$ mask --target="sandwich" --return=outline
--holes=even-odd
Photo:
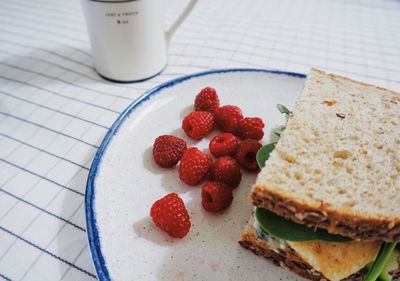
[[[278,265],[311,280],[351,281],[400,280],[400,256],[397,242],[400,242],[400,94],[395,92],[324,72],[316,69],[311,69],[306,79],[304,88],[292,112],[282,107],[281,111],[289,117],[285,128],[279,130],[279,140],[262,148],[257,156],[262,168],[249,194],[249,201],[256,207],[249,222],[242,232],[240,244],[256,254],[272,260]]]

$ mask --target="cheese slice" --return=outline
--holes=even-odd
[[[300,257],[314,268],[320,272],[331,281],[338,281],[347,277],[363,268],[369,263],[375,260],[380,247],[380,243],[374,242],[353,241],[344,243],[336,243],[320,241],[293,242],[287,241],[288,245],[295,250]]]

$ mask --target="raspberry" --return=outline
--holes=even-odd
[[[238,126],[239,122],[243,117],[241,109],[239,107],[231,105],[227,105],[219,108],[215,111],[215,121],[219,128],[224,132],[229,132],[235,134],[237,133]]]
[[[212,154],[216,157],[218,157],[228,155],[234,155],[236,152],[238,144],[238,139],[233,134],[229,133],[222,133],[212,138],[209,144],[209,149]]]
[[[256,155],[258,151],[262,146],[261,143],[256,140],[251,139],[248,139],[244,140],[239,144],[237,152],[235,156],[236,161],[238,162],[241,167],[248,171],[258,171],[259,167],[256,160]]]
[[[215,125],[214,116],[212,113],[203,111],[197,111],[189,113],[183,120],[182,123],[182,128],[189,137],[196,140],[200,140],[211,132]]]
[[[198,148],[192,147],[186,150],[181,159],[179,167],[179,178],[184,182],[189,185],[194,186],[200,183],[207,175],[212,165],[212,157],[202,152]]]
[[[264,124],[261,118],[257,117],[246,117],[239,122],[238,129],[238,135],[243,139],[251,139],[260,140],[262,139],[264,135],[263,128],[264,128]]]
[[[209,179],[213,181],[223,182],[229,186],[229,187],[236,188],[239,184],[241,180],[241,172],[239,164],[232,157],[228,156],[223,156],[225,157],[218,158],[213,164],[209,175]]]
[[[233,198],[232,188],[229,187],[225,184],[221,182],[206,182],[202,187],[201,195],[202,199],[202,205],[205,210],[212,212],[218,212],[223,210],[230,206],[232,202]]]
[[[188,233],[191,226],[190,218],[183,201],[176,193],[170,193],[153,203],[150,211],[150,215],[154,223],[160,228],[166,232],[171,236],[177,238],[183,238]]]
[[[155,161],[159,166],[164,167],[172,167],[178,163],[187,147],[186,142],[180,138],[170,135],[163,135],[156,138],[153,147],[153,157]]]
[[[195,99],[194,106],[195,111],[203,111],[214,112],[219,106],[219,98],[217,94],[215,89],[210,87],[205,87],[207,88],[202,89]]]

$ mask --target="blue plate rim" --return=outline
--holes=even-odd
[[[259,68],[229,68],[227,69],[209,70],[179,77],[163,83],[142,94],[139,98],[132,102],[119,116],[107,132],[93,159],[87,180],[85,195],[85,206],[86,228],[87,237],[91,256],[97,276],[100,281],[111,281],[110,277],[101,248],[99,237],[99,232],[94,208],[95,190],[95,179],[101,163],[101,160],[107,148],[113,137],[126,119],[138,107],[153,96],[163,91],[162,90],[191,79],[207,75],[240,72],[258,72],[285,75],[300,78],[306,78],[305,74],[293,72]]]

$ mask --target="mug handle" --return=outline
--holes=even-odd
[[[199,0],[190,0],[190,1],[187,5],[183,11],[174,23],[170,28],[169,30],[165,32],[168,44],[172,36],[177,29],[191,12],[195,6],[198,1]]]

